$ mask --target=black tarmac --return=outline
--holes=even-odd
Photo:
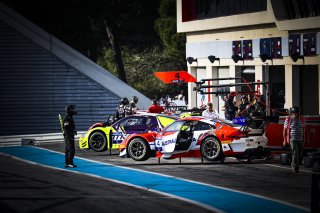
[[[159,194],[90,176],[40,166],[17,160],[7,156],[0,155],[0,200],[1,212],[80,212],[128,212],[132,213],[155,212],[181,212],[185,213],[192,212],[210,212],[209,210],[190,203]],[[289,203],[309,209],[311,204],[311,179],[312,173],[311,169],[301,166],[299,173],[294,174],[289,166],[280,165],[277,156],[271,161],[256,160],[250,163],[245,161],[241,162],[232,158],[227,158],[224,163],[203,161],[199,158],[187,158],[168,160],[153,158],[143,162],[138,162],[128,158],[122,158],[118,156],[116,151],[96,152],[92,150],[84,150],[76,149],[76,156],[116,165],[144,170],[223,187],[254,194]],[[41,144],[38,146],[64,153],[64,143],[55,143]]]

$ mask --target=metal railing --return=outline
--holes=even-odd
[[[20,135],[0,136],[0,147],[8,146],[12,146],[31,145],[36,145],[44,143],[57,143],[62,142],[64,141],[62,133],[49,133],[45,134],[36,134]],[[76,142],[78,141],[80,136],[86,132],[87,131],[81,131],[80,133],[79,131],[75,137]]]

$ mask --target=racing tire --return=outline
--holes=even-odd
[[[207,137],[202,143],[200,147],[201,154],[206,160],[211,161],[218,161],[224,157],[222,147],[220,142],[217,138],[213,137]]]
[[[97,131],[90,135],[89,140],[89,146],[96,152],[101,152],[107,150],[107,140],[106,136],[103,132],[99,131]]]
[[[133,160],[138,161],[143,161],[147,160],[150,156],[151,151],[150,148],[149,144],[143,139],[141,138],[134,138],[134,139],[130,141],[128,146],[127,148],[127,152],[128,154]]]
[[[283,165],[290,165],[291,163],[292,158],[291,157],[291,153],[283,153],[281,154],[280,155],[280,164]]]
[[[320,160],[319,159],[315,161],[312,167],[312,171],[315,172],[320,172]]]
[[[304,156],[303,159],[303,163],[304,167],[308,168],[312,168],[313,164],[313,158],[312,160],[311,156]]]

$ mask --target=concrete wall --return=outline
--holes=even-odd
[[[177,0],[177,31],[186,33],[186,57],[192,57],[198,60],[191,64],[187,63],[189,73],[197,75],[197,67],[206,67],[208,77],[216,75],[214,70],[227,69],[229,73],[229,77],[236,77],[238,72],[236,67],[254,67],[255,80],[266,80],[267,72],[266,66],[285,66],[285,79],[281,79],[285,82],[285,90],[286,106],[290,107],[294,105],[300,106],[302,103],[302,96],[314,92],[306,90],[316,90],[314,100],[318,103],[313,105],[314,109],[306,109],[311,113],[319,113],[319,99],[319,95],[320,85],[307,87],[301,94],[302,89],[299,83],[300,77],[308,78],[309,75],[297,75],[297,69],[300,70],[301,66],[305,66],[314,65],[316,71],[319,75],[311,75],[315,78],[310,80],[310,84],[319,84],[320,64],[320,17],[314,17],[284,21],[279,21],[275,19],[270,0],[267,0],[267,11],[215,18],[194,21],[182,22],[182,13],[181,8],[182,0]],[[315,32],[317,45],[316,56],[304,57],[304,60],[299,59],[295,62],[289,57],[289,40],[288,38],[290,34],[301,34]],[[259,57],[260,51],[260,39],[265,38],[273,38],[276,37],[281,37],[281,52],[282,58],[264,61],[263,63]],[[240,61],[236,64],[231,58],[232,54],[232,41],[237,41],[239,40],[252,40],[253,44],[252,48],[253,60],[248,60]],[[212,64],[208,59],[209,54],[221,59]],[[189,99],[189,107],[194,107],[196,103],[193,99],[196,95],[192,95]],[[195,85],[189,83],[189,92]],[[303,55],[302,42],[300,55]]]

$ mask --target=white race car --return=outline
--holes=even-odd
[[[225,122],[222,120],[211,120],[200,117],[190,117],[178,120],[168,126],[159,133],[153,132],[142,134],[135,134],[129,136],[123,143],[122,150],[122,155],[125,153],[135,160],[146,160],[156,152],[156,157],[169,158],[167,159],[182,157],[203,157],[210,161],[223,161],[225,157],[235,157],[239,159],[243,158],[250,160],[256,158],[265,158],[270,156],[270,151],[267,147],[267,138],[263,135],[261,131],[257,132],[247,127]]]

